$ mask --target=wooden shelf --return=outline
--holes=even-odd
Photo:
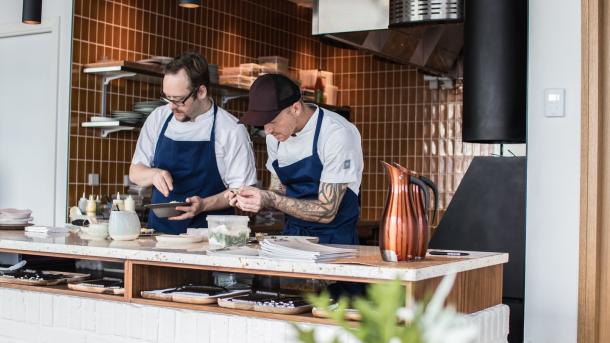
[[[17,289],[21,290],[39,292],[67,295],[99,299],[103,300],[120,301],[127,301],[123,295],[112,295],[86,292],[73,290],[68,288],[66,284],[62,285],[50,286],[35,286],[15,284],[3,283],[0,286],[0,287],[5,288]]]
[[[225,308],[214,304],[208,305],[200,305],[180,303],[167,301],[155,300],[140,298],[135,298],[130,301],[137,304],[184,309],[211,312],[231,315],[235,315],[247,317],[253,317],[280,320],[292,322],[302,322],[328,325],[332,325],[333,321],[329,319],[315,317],[309,312],[301,314],[292,315],[280,314],[243,310]]]

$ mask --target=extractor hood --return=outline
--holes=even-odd
[[[455,78],[462,77],[461,60],[463,44],[463,26],[459,17],[448,20],[441,20],[433,15],[421,16],[415,21],[401,20],[402,16],[397,11],[413,10],[413,6],[424,4],[428,6],[464,2],[455,0],[315,0],[313,6],[312,34],[356,48],[371,52],[375,55],[397,63],[413,65],[429,73]]]

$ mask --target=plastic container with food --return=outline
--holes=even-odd
[[[263,72],[268,73],[278,73],[286,75],[288,74],[288,67],[289,59],[279,56],[262,56],[258,58],[258,63],[261,67]]]
[[[239,74],[243,76],[257,76],[260,74],[261,70],[261,66],[255,63],[243,63],[239,66],[240,70]]]
[[[241,245],[245,245],[248,241],[250,233],[250,229],[248,226],[249,218],[248,216],[226,215],[208,215],[206,219],[208,223],[208,239],[211,248],[220,248],[230,246]]]

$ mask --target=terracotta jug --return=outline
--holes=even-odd
[[[428,213],[429,194],[428,187],[432,189],[434,197],[434,210],[432,219],[434,223],[438,209],[438,196],[436,187],[432,181],[409,170],[397,164],[391,165],[382,161],[390,180],[390,185],[383,216],[381,220],[380,239],[380,247],[382,258],[386,261],[394,262],[423,259],[426,255],[430,236]]]

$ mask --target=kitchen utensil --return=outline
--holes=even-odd
[[[138,238],[140,231],[141,227],[140,222],[138,216],[135,212],[121,211],[111,211],[108,227],[108,232],[110,237],[114,240],[132,240]]]
[[[438,190],[432,181],[413,172],[397,164],[391,165],[382,161],[390,180],[390,186],[381,223],[380,247],[382,258],[386,261],[394,262],[399,261],[423,259],[426,255],[430,234],[428,211],[429,195],[427,188],[431,188],[434,196],[434,210],[432,219],[434,223],[438,209]]]
[[[0,267],[0,274],[9,274],[17,271],[23,268],[27,263],[26,259],[21,261],[9,267],[4,267],[6,268]]]
[[[190,206],[190,203],[184,202],[173,202],[171,203],[165,203],[149,204],[145,205],[145,208],[151,209],[156,216],[160,218],[164,218],[177,216],[185,212],[176,210],[176,207],[185,206]]]

